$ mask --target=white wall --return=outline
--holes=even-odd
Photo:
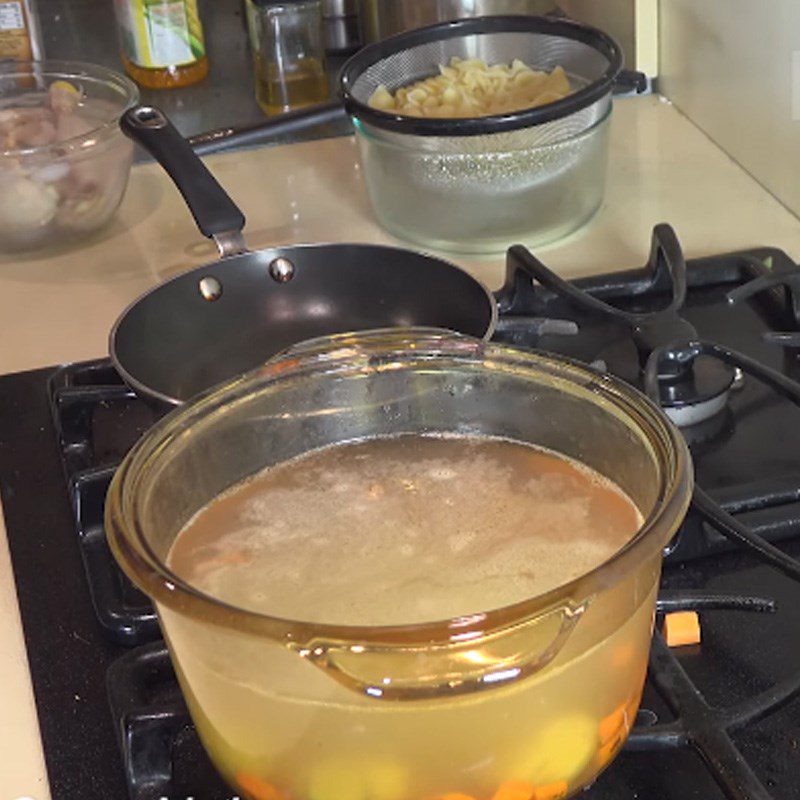
[[[635,0],[559,0],[558,4],[566,13],[575,18],[593,25],[606,31],[618,41],[624,51],[627,65],[631,67],[635,62]]]
[[[800,214],[800,2],[796,0],[660,0],[659,20],[660,88],[687,116],[796,214]]]

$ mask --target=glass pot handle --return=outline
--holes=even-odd
[[[449,641],[426,644],[370,644],[313,640],[300,644],[293,642],[287,645],[296,653],[348,688],[366,696],[386,700],[422,700],[473,693],[508,684],[541,670],[556,657],[588,605],[588,600],[580,604],[565,604],[531,618],[485,633],[473,630],[461,633],[455,627]]]

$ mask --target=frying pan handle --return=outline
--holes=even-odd
[[[121,117],[120,126],[124,133],[147,150],[168,173],[188,205],[199,229],[208,238],[215,238],[223,234],[239,234],[245,225],[245,217],[193,150],[189,143],[177,130],[162,111],[154,107],[140,105],[127,110]]]

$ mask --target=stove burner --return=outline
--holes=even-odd
[[[148,800],[172,796],[173,768],[173,749],[175,741],[180,734],[192,726],[188,710],[178,688],[174,670],[163,640],[133,649],[112,663],[107,672],[106,685],[131,800]]]
[[[661,722],[657,713],[645,706],[626,744],[626,751],[658,751],[692,748],[700,755],[713,778],[729,800],[769,800],[768,791],[742,755],[731,735],[773,714],[800,695],[800,672],[736,704],[720,708],[708,702],[656,628],[649,661],[648,682],[666,702],[676,719]],[[143,800],[152,796],[170,796],[173,772],[172,755],[175,738],[186,729],[188,719],[183,704],[170,699],[146,708],[140,705],[156,684],[172,677],[166,649],[156,643],[124,656],[109,668],[108,683],[110,701],[117,728],[132,800]],[[663,375],[673,365],[722,362],[731,374],[749,373],[800,407],[800,384],[744,355],[716,343],[691,341],[681,345],[655,347],[645,366],[645,387],[653,400],[660,403]],[[800,563],[728,513],[697,485],[691,507],[705,523],[793,580],[800,583]],[[726,610],[752,612],[775,612],[773,600],[744,595],[729,596],[700,591],[680,592],[661,591],[656,607],[657,615],[680,610]],[[790,490],[789,499],[800,498],[800,489],[795,486]],[[786,494],[772,488],[772,496]]]
[[[505,310],[513,311],[513,304],[507,300],[519,294],[523,274],[564,299],[576,309],[616,322],[629,330],[636,350],[640,371],[653,352],[673,343],[698,338],[693,325],[680,315],[686,301],[687,285],[686,263],[674,230],[666,224],[656,225],[653,231],[650,256],[645,270],[649,277],[633,294],[652,292],[669,293],[669,303],[661,310],[646,312],[628,311],[612,305],[564,280],[550,270],[526,248],[518,245],[509,249],[506,285],[501,292],[501,299],[506,301]],[[660,404],[670,418],[679,426],[691,426],[717,415],[726,406],[729,392],[734,382],[734,370],[724,364],[706,360],[696,360],[694,354],[673,352],[673,357],[659,361]]]
[[[726,402],[721,410],[693,424],[679,424],[683,436],[692,451],[698,450],[704,445],[720,444],[729,439],[735,430],[735,417],[725,397]],[[736,388],[735,380],[732,388]]]
[[[119,570],[107,544],[104,527],[104,508],[107,489],[122,456],[157,419],[159,414],[140,400],[126,387],[108,359],[64,367],[54,373],[48,382],[53,420],[61,446],[63,464],[73,509],[81,554],[96,615],[109,639],[127,646],[150,641],[160,635],[156,615],[149,601]]]
[[[716,343],[695,341],[672,347],[662,347],[655,350],[648,361],[645,370],[645,388],[650,398],[656,402],[660,402],[660,385],[659,380],[662,362],[669,362],[675,359],[704,356],[716,359],[761,381],[800,408],[800,383],[762,364],[746,355]],[[790,557],[777,547],[742,524],[715,502],[696,483],[691,507],[698,512],[702,518],[712,525],[724,536],[750,548],[762,559],[789,577],[800,582],[800,562]]]
[[[722,362],[700,356],[693,351],[674,348],[664,352],[658,363],[658,398],[660,406],[675,424],[681,427],[693,426],[715,416],[726,407],[730,391],[734,387],[736,374],[734,369]]]
[[[713,708],[702,695],[660,634],[656,631],[651,651],[649,676],[678,717],[675,721],[656,725],[643,729],[634,728],[626,744],[629,750],[662,750],[690,746],[698,752],[729,800],[769,800],[769,793],[742,756],[730,735],[776,712],[800,694],[800,675],[779,683],[759,694],[729,708]],[[770,611],[769,601],[754,600],[751,607],[747,607],[748,598],[732,598],[729,606],[724,600],[719,607],[755,611]],[[675,609],[690,610],[693,604],[676,603]],[[742,599],[746,603],[737,606]]]

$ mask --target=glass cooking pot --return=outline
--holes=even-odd
[[[325,338],[303,345],[166,416],[139,441],[117,471],[106,502],[106,527],[113,552],[131,579],[153,598],[182,688],[201,739],[221,774],[245,797],[255,800],[420,800],[453,794],[488,800],[501,789],[537,800],[564,798],[591,782],[621,748],[636,714],[645,675],[663,547],[679,527],[690,498],[692,478],[687,448],[679,432],[646,398],[626,384],[567,360],[426,329],[396,329]],[[488,434],[540,445],[585,463],[618,484],[639,507],[645,522],[629,544],[598,568],[550,592],[501,609],[480,609],[457,619],[390,627],[355,627],[271,617],[230,606],[193,588],[170,571],[165,562],[176,535],[196,512],[229,487],[264,468],[325,444],[402,432]]]

